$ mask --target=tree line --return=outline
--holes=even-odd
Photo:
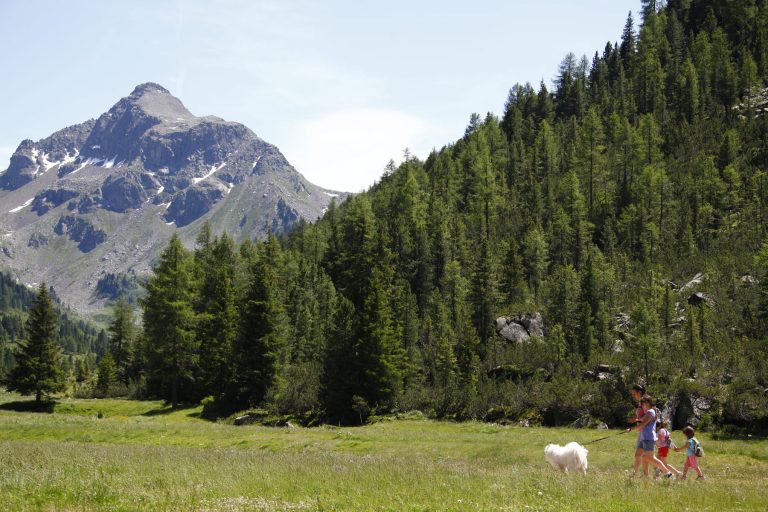
[[[761,0],[644,2],[639,31],[630,12],[620,42],[610,44],[590,58],[568,54],[559,66],[553,88],[520,83],[510,89],[502,116],[472,114],[463,137],[420,160],[406,153],[400,166],[390,162],[379,182],[366,192],[332,205],[313,225],[302,221],[287,234],[237,246],[226,233],[216,235],[203,226],[194,249],[188,251],[175,236],[163,253],[141,303],[143,326],[126,339],[112,330],[111,357],[115,379],[142,381],[143,392],[177,403],[203,400],[215,415],[262,405],[278,413],[353,424],[374,413],[418,409],[437,417],[528,419],[556,425],[587,415],[617,423],[623,421],[630,383],[642,380],[662,394],[686,392],[708,397],[713,403],[707,422],[768,426],[768,344],[768,176],[768,124],[761,98],[768,76],[768,8]],[[544,336],[511,344],[497,333],[496,318],[538,312],[544,317]]]

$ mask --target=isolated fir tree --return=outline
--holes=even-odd
[[[64,375],[61,368],[60,349],[57,343],[59,326],[57,315],[45,283],[41,283],[38,289],[38,294],[30,311],[26,326],[27,340],[21,344],[21,349],[16,355],[16,366],[11,370],[5,386],[11,391],[17,391],[23,394],[34,394],[36,403],[53,393],[63,390],[65,386]]]

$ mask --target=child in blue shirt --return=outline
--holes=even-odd
[[[683,469],[682,478],[685,479],[687,475],[688,470],[692,468],[697,472],[697,480],[702,480],[705,478],[703,473],[698,464],[696,453],[696,444],[698,442],[694,436],[695,432],[692,426],[688,426],[682,430],[687,439],[685,447],[675,447],[674,449],[676,453],[685,449],[686,458]]]

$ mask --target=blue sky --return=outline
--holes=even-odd
[[[100,115],[140,83],[154,80],[167,88],[196,115],[215,115],[247,125],[263,139],[278,146],[293,165],[311,181],[324,187],[358,192],[376,181],[390,158],[399,160],[405,147],[421,157],[461,136],[471,113],[501,112],[508,89],[516,82],[550,82],[566,52],[591,55],[619,37],[629,10],[637,11],[640,0],[528,1],[343,1],[268,0],[88,1],[0,0],[0,171],[8,166],[8,159],[22,138],[38,140],[63,127]]]

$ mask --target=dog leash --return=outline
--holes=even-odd
[[[596,439],[582,444],[582,446],[584,446],[604,440],[613,437],[626,433],[627,433],[627,430],[622,430],[622,431],[616,434],[611,435]]]

